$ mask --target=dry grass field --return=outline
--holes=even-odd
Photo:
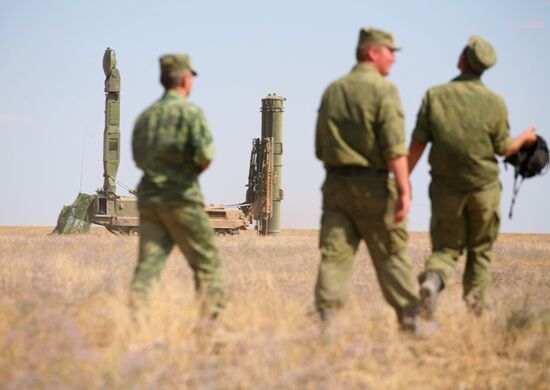
[[[399,333],[393,313],[383,301],[364,245],[360,248],[350,286],[350,302],[341,315],[338,334],[330,343],[320,337],[315,316],[311,315],[314,284],[319,257],[316,231],[284,231],[280,237],[259,238],[251,231],[236,237],[222,237],[218,241],[226,271],[228,302],[226,310],[210,336],[200,337],[193,331],[197,321],[190,270],[179,252],[172,252],[160,282],[152,290],[150,305],[133,318],[126,307],[127,291],[136,261],[138,238],[115,236],[97,227],[86,235],[48,236],[49,228],[0,227],[0,388],[5,389],[535,389],[550,388],[550,235],[501,235],[495,247],[494,284],[491,294],[492,309],[480,319],[470,317],[462,304],[460,279],[463,263],[458,267],[450,284],[441,297],[438,317],[444,330],[428,340],[417,340]],[[413,233],[408,245],[416,269],[420,270],[430,247],[427,234]]]

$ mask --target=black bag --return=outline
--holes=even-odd
[[[509,214],[509,218],[512,219],[512,212],[516,197],[519,191],[520,186],[525,178],[530,178],[541,174],[545,174],[548,170],[549,162],[549,150],[546,142],[542,137],[537,135],[537,141],[528,147],[523,147],[516,153],[505,158],[504,162],[506,168],[508,163],[514,167],[514,181],[513,196]],[[517,182],[518,177],[521,177],[519,184]]]

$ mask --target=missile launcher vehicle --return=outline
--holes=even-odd
[[[120,74],[116,66],[116,58],[113,49],[107,47],[103,59],[103,68],[105,75],[105,118],[103,158],[103,187],[97,190],[95,195],[80,194],[72,205],[64,207],[60,213],[56,227],[52,233],[68,233],[89,231],[90,223],[100,225],[115,234],[134,235],[139,234],[139,213],[137,205],[137,192],[115,179],[120,161]],[[235,209],[230,209],[223,205],[210,205],[205,207],[213,228],[218,235],[232,235],[247,229],[255,220],[258,233],[264,235],[276,235],[279,231],[279,210],[283,192],[280,188],[281,184],[282,124],[283,98],[274,94],[262,99],[262,138],[253,140],[245,202],[236,205]],[[123,196],[116,193],[116,184],[126,189],[130,195]]]

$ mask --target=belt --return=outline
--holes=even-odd
[[[346,176],[387,176],[389,171],[385,170],[377,169],[369,167],[358,166],[348,165],[343,165],[345,166],[326,167],[326,172],[329,174],[338,174]]]

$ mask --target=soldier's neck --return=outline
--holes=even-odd
[[[186,97],[188,96],[190,92],[188,89],[188,88],[181,86],[176,86],[178,87],[170,88],[169,90],[177,93],[184,97]]]

